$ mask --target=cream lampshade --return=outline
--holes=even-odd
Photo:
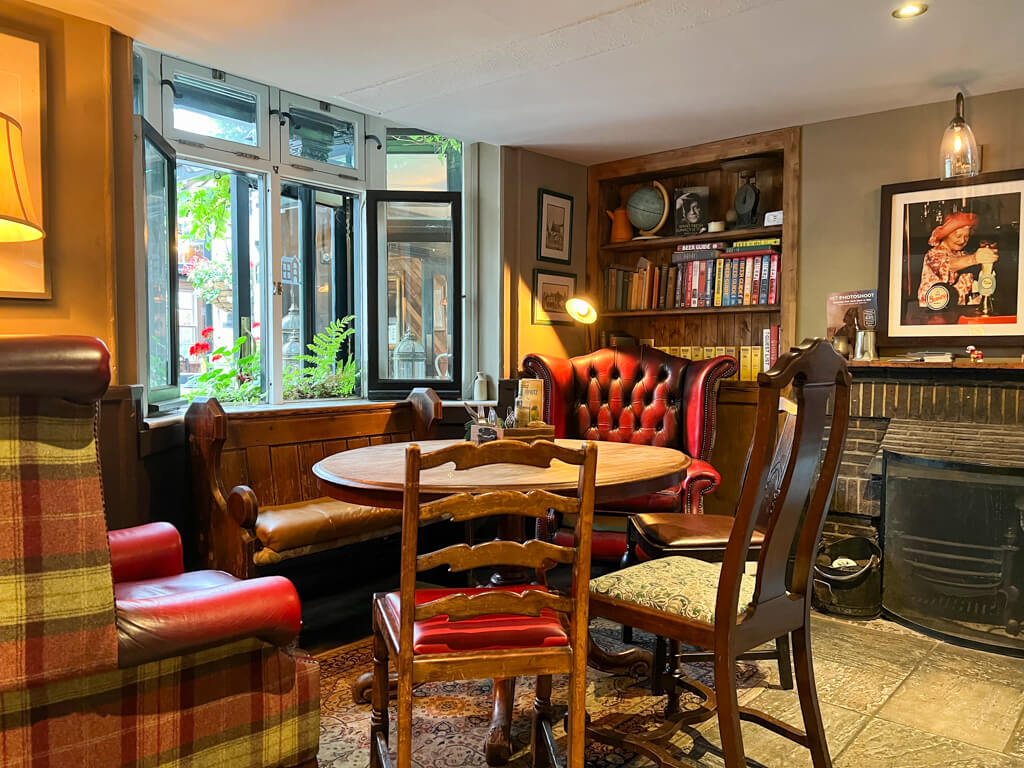
[[[30,242],[44,237],[39,217],[33,205],[28,183],[28,176],[24,158],[21,125],[12,117],[0,111],[0,243]]]

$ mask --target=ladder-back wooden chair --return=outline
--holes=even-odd
[[[400,591],[375,595],[373,602],[374,656],[371,733],[371,768],[390,765],[388,747],[389,660],[393,658],[397,669],[397,766],[405,768],[412,766],[412,724],[413,686],[422,682],[538,675],[532,741],[534,765],[556,762],[550,700],[553,674],[569,674],[568,766],[582,768],[583,763],[589,575],[597,448],[592,442],[577,450],[544,441],[528,445],[509,440],[480,445],[461,443],[423,455],[415,443],[407,448],[402,528]],[[572,547],[535,540],[526,542],[492,541],[473,546],[459,544],[426,554],[417,554],[417,536],[420,525],[446,519],[456,523],[494,515],[515,515],[539,518],[552,509],[578,517]],[[580,467],[575,498],[540,490],[463,492],[435,500],[420,498],[420,473],[452,463],[457,470],[494,465],[492,472],[501,473],[504,465],[549,466],[554,459]],[[418,573],[446,564],[452,572],[499,566],[533,568],[536,576],[534,584],[507,587],[416,589]],[[567,595],[546,588],[546,572],[556,564],[572,564],[572,587]]]
[[[679,555],[719,563],[724,559],[734,520],[730,515],[681,515],[654,512],[635,515],[629,518],[627,525],[627,549],[622,560],[623,569],[643,560]],[[789,690],[793,688],[790,646],[788,633],[776,638],[774,649],[749,651],[738,658],[743,661],[773,660],[778,663],[781,688]],[[784,396],[779,398],[779,409],[782,425],[772,461],[773,465],[784,466],[790,457],[795,433],[796,404]],[[768,508],[764,508],[758,516],[747,552],[747,560],[756,562],[759,558],[769,521]],[[705,662],[713,660],[713,653],[702,651],[679,652],[677,641],[669,641],[668,662],[673,669],[677,663]],[[664,668],[666,659],[666,639],[659,636],[656,640],[654,668],[659,671]],[[656,675],[652,682],[652,692],[658,695],[663,693],[660,676]],[[781,479],[778,473],[769,473],[769,482],[778,483]],[[631,642],[631,634],[625,640]]]
[[[666,745],[679,726],[707,720],[717,713],[726,768],[746,767],[740,720],[755,722],[810,749],[814,768],[831,767],[815,686],[810,641],[811,568],[826,513],[834,489],[849,417],[850,378],[845,361],[825,340],[815,338],[781,356],[772,370],[758,376],[758,399],[754,432],[735,518],[722,565],[680,555],[651,560],[591,580],[590,613],[714,652],[714,691],[697,682],[677,676],[668,680],[667,724],[640,738],[597,728],[587,729],[592,737],[650,757],[661,765],[673,763]],[[738,706],[735,674],[738,656],[789,632],[794,652],[796,683],[804,724],[802,731],[762,712]],[[797,409],[792,450],[786,462],[773,462],[777,443],[779,394],[790,385]],[[754,529],[763,513],[768,519],[755,577],[744,572]],[[695,712],[679,712],[679,687],[705,696],[704,706]],[[830,397],[833,401],[830,433],[822,453]],[[792,577],[787,582],[787,566],[795,549]]]

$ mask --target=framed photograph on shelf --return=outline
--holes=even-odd
[[[881,220],[878,301],[879,319],[878,342],[890,345],[931,345],[958,346],[970,344],[1017,345],[1024,330],[1024,275],[1020,262],[1022,247],[1020,224],[1024,211],[1024,169],[946,180],[932,180],[883,186],[881,190]]]
[[[533,325],[572,325],[572,320],[565,309],[565,301],[575,294],[576,278],[574,274],[535,269],[533,275],[533,294],[531,320]]]
[[[708,226],[709,194],[709,187],[705,186],[676,188],[674,192],[674,230],[676,235],[686,235],[699,234],[707,231]]]
[[[560,263],[567,265],[571,264],[571,253],[573,197],[544,189],[538,189],[538,233],[537,260]]]
[[[26,209],[36,216],[42,229],[46,229],[46,208],[44,199],[46,126],[45,53],[42,41],[0,28],[0,114],[0,123],[6,128],[9,117],[21,130],[21,157],[25,164],[14,173],[14,177],[26,182],[29,199],[15,206],[21,219]],[[0,243],[0,298],[33,299],[51,299],[50,270],[45,258],[45,238],[31,241]],[[2,154],[6,163],[6,170],[0,169],[0,174],[12,174],[12,161],[5,139]],[[19,186],[16,193],[22,195],[27,191]],[[8,216],[12,212],[0,211]]]

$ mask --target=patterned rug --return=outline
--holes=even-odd
[[[413,764],[422,768],[458,768],[484,765],[482,745],[490,723],[492,682],[488,680],[425,684],[414,691]],[[364,768],[368,765],[370,707],[352,702],[350,690],[353,681],[373,666],[370,638],[320,654],[317,658],[321,667],[321,732],[319,760],[320,768]],[[663,722],[664,697],[652,697],[648,682],[588,669],[587,710],[595,725],[630,732],[642,732]],[[520,676],[516,688],[516,711],[512,727],[513,756],[509,768],[525,768],[530,765],[529,742],[529,717],[533,704],[534,678]],[[640,768],[651,764],[648,760],[593,742],[586,749],[587,768]],[[753,663],[739,665],[738,680],[741,705],[753,699],[766,685],[766,667]],[[619,625],[596,619],[591,627],[598,644],[611,651],[623,650]],[[694,732],[683,730],[676,737],[677,755],[683,762],[692,748]],[[711,664],[690,665],[688,674],[711,687]],[[555,676],[552,702],[566,702],[567,676]],[[636,631],[637,644],[652,650],[653,637]],[[698,699],[683,697],[683,708],[697,708]],[[560,721],[554,731],[564,749],[564,731]],[[698,732],[717,728],[714,719],[697,727]],[[394,744],[394,706],[392,702],[391,721]]]

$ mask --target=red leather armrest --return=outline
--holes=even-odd
[[[707,460],[710,456],[715,436],[718,385],[722,379],[733,374],[736,369],[736,359],[730,356],[719,356],[707,360],[691,362],[685,370],[682,396],[684,401],[685,413],[684,425],[685,429],[683,450],[695,459]]]
[[[544,382],[544,420],[555,427],[555,438],[566,438],[570,409],[572,405],[574,372],[572,362],[568,359],[539,354],[527,354],[522,361],[522,368]]]
[[[241,581],[218,587],[157,597],[116,601],[120,667],[124,668],[159,659],[172,657],[204,648],[253,637],[284,648],[296,638],[301,627],[301,609],[298,596],[292,583],[284,577],[271,576]]]
[[[108,531],[113,582],[118,583],[175,575],[183,572],[182,546],[179,533],[172,524],[164,522],[157,522],[131,528]]]
[[[694,458],[688,468],[682,485],[683,495],[683,511],[693,514],[701,513],[701,499],[703,495],[712,491],[720,484],[721,478],[719,473],[711,464]]]

